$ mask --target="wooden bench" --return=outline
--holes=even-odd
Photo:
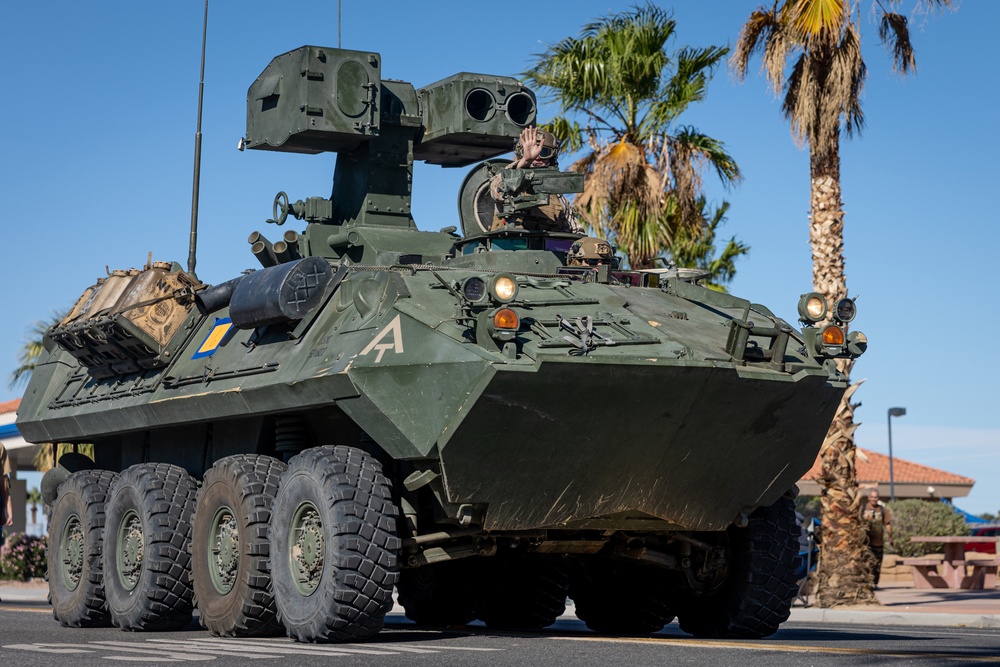
[[[946,562],[940,559],[920,558],[907,558],[896,562],[911,567],[915,588],[950,588],[973,589],[991,589],[997,586],[997,571],[1000,566],[1000,560],[952,560]],[[946,564],[945,571],[953,574],[946,578],[937,568]],[[971,574],[966,574],[966,566],[970,566],[972,570]]]

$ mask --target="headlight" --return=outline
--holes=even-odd
[[[495,277],[492,281],[490,288],[493,297],[499,302],[506,303],[514,300],[518,290],[516,281],[513,276],[501,274]]]
[[[815,292],[811,292],[801,295],[798,305],[798,311],[800,318],[803,322],[815,323],[821,321],[826,317],[827,309],[827,304],[825,298],[820,294]]]
[[[486,297],[487,291],[487,287],[486,283],[482,278],[474,276],[466,280],[462,285],[462,293],[465,299],[471,302],[476,303],[480,302]]]
[[[837,321],[844,323],[850,323],[855,317],[857,312],[855,302],[851,299],[845,298],[838,301],[835,307],[834,316]]]

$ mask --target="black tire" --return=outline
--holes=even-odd
[[[287,466],[273,457],[242,454],[219,459],[206,473],[198,493],[192,533],[192,570],[194,597],[202,626],[217,636],[262,636],[283,633],[283,628],[277,617],[271,584],[268,529],[272,506],[280,476]]]
[[[553,562],[544,559],[519,555],[509,556],[503,555],[482,560],[478,576],[481,588],[477,603],[477,615],[488,627],[499,629],[539,629],[551,625],[564,612],[568,590],[568,575]]]
[[[110,488],[116,476],[114,472],[101,470],[85,470],[71,474],[59,487],[59,492],[54,504],[50,521],[47,556],[49,595],[54,617],[63,627],[102,627],[111,625],[111,618],[106,606],[102,556],[105,526],[105,506]]]
[[[398,555],[401,543],[396,534],[397,509],[392,500],[390,483],[382,473],[380,464],[361,450],[343,446],[311,448],[293,457],[281,479],[272,511],[270,533],[273,589],[279,617],[290,637],[305,642],[356,641],[368,638],[381,631],[385,614],[393,607],[392,591],[398,580]]]
[[[752,513],[745,528],[732,527],[728,530],[730,550],[729,558],[730,568],[724,580],[716,590],[700,597],[684,596],[676,605],[681,630],[697,637],[754,639],[771,636],[789,616],[791,605],[797,591],[797,571],[799,567],[799,529],[795,519],[793,498],[784,495],[772,506],[759,508]]]
[[[654,566],[637,563],[593,559],[582,562],[571,578],[570,595],[576,606],[576,616],[595,632],[616,635],[649,635],[659,631],[675,617],[669,605],[669,590],[666,585],[664,572]]]
[[[418,624],[428,626],[453,626],[466,625],[476,618],[472,585],[474,574],[467,559],[442,562],[400,572],[398,587],[398,600],[405,610],[406,616]]]
[[[106,509],[107,523],[103,556],[107,605],[114,625],[126,631],[145,631],[178,629],[190,623],[193,609],[193,595],[190,573],[190,553],[191,523],[195,505],[196,483],[183,468],[163,463],[147,463],[132,466],[121,473],[112,488]]]

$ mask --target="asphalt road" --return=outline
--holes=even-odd
[[[266,639],[218,639],[193,624],[188,630],[166,633],[125,633],[113,628],[91,629],[63,629],[52,619],[49,607],[0,607],[0,664],[27,667],[110,665],[206,662],[221,666],[269,665],[290,661],[296,666],[331,665],[415,666],[520,665],[702,665],[706,666],[747,665],[839,666],[844,665],[965,665],[1000,664],[1000,629],[901,627],[872,627],[825,624],[815,625],[788,623],[772,638],[756,641],[708,641],[691,639],[672,624],[655,636],[640,638],[609,638],[592,634],[579,621],[567,617],[545,631],[526,633],[497,632],[478,626],[443,631],[418,628],[396,613],[389,616],[386,628],[374,642],[346,645],[300,645],[282,637]]]

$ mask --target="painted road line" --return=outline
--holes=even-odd
[[[347,656],[354,655],[353,651],[332,647],[299,646],[294,644],[279,646],[254,644],[242,639],[196,639],[184,640],[154,639],[146,640],[150,643],[193,646],[199,649],[220,651],[230,655],[235,655],[240,651],[246,652],[254,657],[268,657],[277,658],[283,655],[304,655]],[[383,652],[379,655],[398,655],[396,654]]]
[[[730,641],[665,638],[612,638],[590,637],[551,637],[550,639],[565,641],[603,642],[616,643],[657,644],[708,649],[723,648],[761,652],[821,653],[839,655],[857,655],[887,657],[916,658],[943,660],[958,660],[974,662],[1000,663],[1000,656],[981,656],[957,652],[935,652],[901,651],[806,645],[774,644],[769,643],[751,644]]]

